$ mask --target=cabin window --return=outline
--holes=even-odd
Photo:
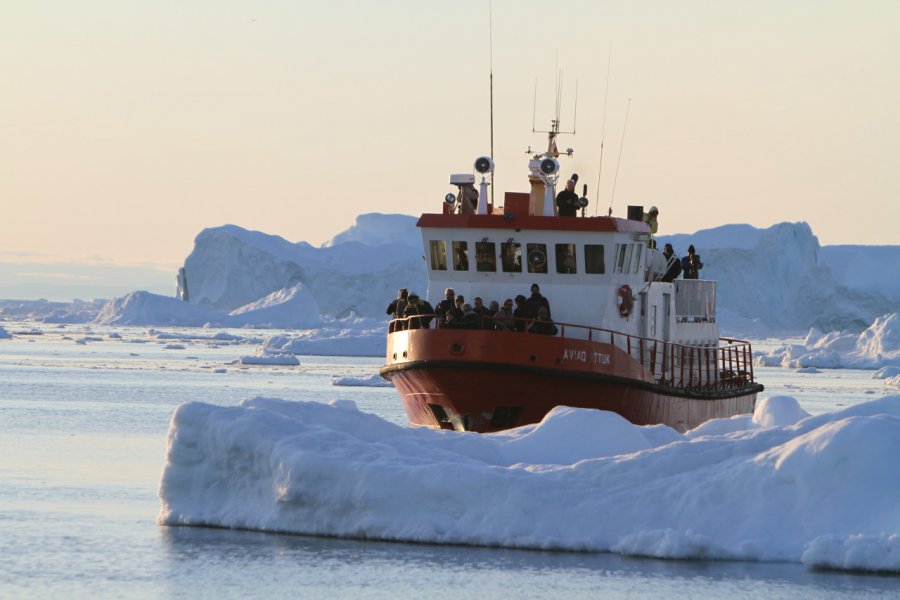
[[[446,242],[442,240],[430,240],[430,248],[431,266],[432,270],[447,270],[447,263]]]
[[[453,255],[453,263],[455,271],[469,271],[468,260],[467,241],[452,241]]]
[[[632,264],[631,266],[632,258],[632,244],[617,244],[617,252],[616,273],[627,273],[631,272]]]
[[[501,256],[502,268],[504,272],[522,272],[521,255],[521,243],[509,241],[501,244]]]
[[[482,272],[496,272],[496,247],[494,242],[481,241],[475,243],[476,251],[476,261],[477,271]]]
[[[638,273],[640,268],[641,258],[643,254],[643,244],[634,244],[630,246],[633,248],[632,263],[632,273]]]
[[[555,244],[556,258],[556,267],[557,273],[568,274],[574,274],[577,272],[576,265],[575,244]]]
[[[585,244],[584,248],[585,266],[585,272],[589,274],[605,274],[604,245]]]
[[[527,254],[528,272],[531,273],[547,273],[547,251],[546,244],[530,243],[526,245]]]

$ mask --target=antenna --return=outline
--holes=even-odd
[[[612,213],[612,208],[616,185],[620,162],[624,145],[625,132],[627,127],[628,117],[630,110],[631,98],[629,98],[626,110],[625,123],[624,121],[623,130],[616,170],[614,178],[614,182],[611,196],[611,200],[609,210],[610,217]]]
[[[493,75],[492,68],[493,64],[492,53],[492,0],[489,3],[489,46],[490,68],[490,149],[491,157],[494,157],[494,132],[493,109]],[[494,188],[497,186],[491,185],[491,205],[494,205]],[[493,183],[493,170],[491,177]]]
[[[597,187],[595,195],[595,215],[596,217],[599,206],[599,201],[600,185],[602,170],[602,163],[605,135],[605,130],[607,111],[607,104],[610,73],[612,43],[611,41],[608,56],[606,87],[604,96],[603,117],[601,135],[600,153],[599,162]]]
[[[572,155],[572,150],[568,148],[566,152],[560,153],[557,148],[556,143],[556,137],[560,134],[575,134],[575,124],[574,120],[577,115],[577,79],[575,86],[576,93],[574,102],[573,121],[573,127],[571,131],[560,131],[561,116],[562,94],[563,84],[564,78],[562,70],[557,69],[554,118],[551,121],[551,128],[546,131],[535,129],[537,85],[537,78],[535,82],[532,133],[544,133],[548,134],[548,149],[545,155],[551,157],[557,157],[563,154]],[[529,147],[528,155],[532,153]]]

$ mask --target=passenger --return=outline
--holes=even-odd
[[[465,329],[480,329],[481,325],[480,323],[481,319],[480,315],[476,312],[470,304],[467,303],[462,306],[462,317],[459,326]]]
[[[449,327],[457,327],[461,326],[462,321],[464,314],[463,310],[464,302],[464,296],[460,295],[455,297],[454,307],[449,310],[446,316],[445,325]]]
[[[531,287],[531,295],[526,302],[527,317],[533,319],[537,317],[538,311],[541,306],[546,307],[549,318],[550,312],[550,307],[549,302],[545,297],[540,294],[540,289],[538,283],[533,283]]]
[[[393,332],[395,330],[395,326],[399,326],[402,331],[403,323],[394,323],[393,319],[399,319],[403,317],[407,303],[408,291],[406,288],[400,288],[397,298],[391,301],[387,307],[386,314],[393,316],[389,328],[389,332]]]
[[[677,257],[671,244],[667,243],[664,248],[663,255],[667,262],[667,270],[665,274],[662,278],[662,282],[672,282],[681,274],[682,268],[681,262]]]
[[[407,306],[403,315],[408,318],[408,325],[409,329],[428,328],[433,317],[433,307],[426,301],[420,301],[418,294],[409,294],[407,300]]]
[[[490,309],[484,306],[483,301],[481,297],[474,297],[474,304],[472,307],[473,310],[481,316],[490,315]]]
[[[451,288],[445,288],[445,299],[440,301],[437,306],[435,311],[439,324],[445,323],[447,319],[447,315],[450,310],[454,308],[455,304],[455,291]]]
[[[529,333],[545,335],[556,335],[558,330],[554,323],[550,320],[550,316],[546,307],[542,306],[539,309],[537,316],[537,320],[530,322],[527,329]]]
[[[482,316],[487,318],[482,318],[482,328],[490,330],[496,329],[496,317],[500,311],[500,307],[498,301],[491,301],[486,313]]]
[[[659,212],[657,206],[651,206],[648,212],[643,215],[643,222],[649,226],[651,235],[652,236],[656,235],[658,230],[658,222],[657,218]],[[648,247],[655,249],[656,247],[656,240],[651,239],[648,245]]]
[[[526,321],[524,320],[528,318],[526,303],[526,299],[524,295],[517,295],[515,298],[516,307],[513,312],[514,322],[514,327],[516,331],[523,332],[525,331]]]
[[[693,245],[690,245],[688,249],[688,254],[681,259],[683,275],[683,279],[699,279],[699,270],[703,268],[703,264],[700,260],[700,256],[695,253],[695,249]]]
[[[494,324],[494,328],[497,330],[504,330],[508,331],[515,330],[515,324],[513,312],[513,300],[508,298],[504,302],[502,306],[495,315]]]
[[[456,250],[455,270],[460,271],[468,271],[468,263],[467,250],[461,247]]]
[[[574,190],[576,183],[574,176],[566,182],[565,189],[560,192],[556,197],[556,203],[559,217],[577,217],[578,201],[579,199],[577,194]]]

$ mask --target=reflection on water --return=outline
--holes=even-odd
[[[669,561],[626,557],[605,553],[573,553],[361,541],[202,528],[174,527],[161,530],[171,571],[169,581],[178,582],[178,589],[191,588],[198,573],[211,581],[228,581],[255,594],[269,596],[301,589],[312,597],[351,597],[420,596],[427,590],[428,597],[503,597],[515,589],[515,597],[579,596],[676,597],[777,597],[841,598],[848,592],[876,597],[897,589],[897,578],[810,571],[797,564],[702,561]]]

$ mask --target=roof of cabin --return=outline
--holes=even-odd
[[[417,223],[417,227],[428,228],[492,229],[563,231],[594,232],[622,232],[649,233],[649,228],[644,222],[612,217],[566,217],[508,214],[488,215],[466,214],[423,214]]]

